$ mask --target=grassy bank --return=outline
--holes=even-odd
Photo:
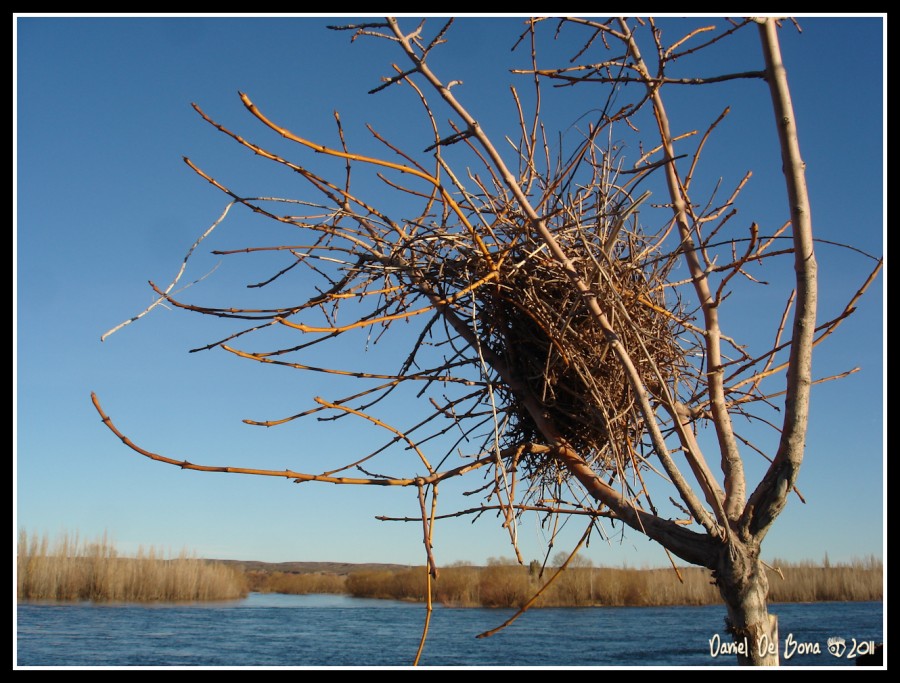
[[[121,557],[113,545],[105,537],[93,542],[82,541],[75,535],[63,535],[51,546],[46,536],[40,537],[20,532],[17,553],[17,596],[18,600],[101,601],[168,602],[237,599],[247,594],[244,574],[220,563],[212,563],[191,557],[183,552],[174,558],[166,558],[155,549],[139,550],[136,557]]]
[[[722,599],[712,582],[709,571],[697,567],[681,568],[678,575],[671,569],[642,569],[581,566],[567,569],[541,595],[535,606],[651,606],[720,604]],[[845,564],[817,566],[810,562],[798,563],[775,562],[769,572],[770,602],[860,601],[881,601],[883,593],[883,569],[881,560],[870,558]],[[552,568],[545,569],[542,576],[538,566],[525,567],[501,560],[492,560],[485,568],[462,564],[442,568],[433,587],[433,599],[438,603],[454,606],[520,607],[535,594],[554,572]],[[427,588],[423,566],[400,569],[353,572],[345,576],[321,574],[256,574],[256,590],[286,593],[342,592],[358,597],[423,601]]]

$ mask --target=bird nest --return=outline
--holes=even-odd
[[[644,420],[622,362],[611,344],[616,338],[632,360],[644,387],[655,393],[685,366],[688,350],[678,337],[684,332],[680,314],[666,300],[664,284],[669,266],[659,266],[647,258],[648,250],[633,234],[606,253],[603,243],[587,244],[581,231],[577,239],[565,240],[565,235],[556,235],[582,280],[590,286],[589,294],[579,292],[565,267],[536,242],[521,244],[501,261],[498,281],[478,288],[473,294],[482,344],[503,361],[520,388],[515,391],[505,382],[495,388],[495,399],[507,418],[505,434],[509,444],[547,443],[526,404],[534,400],[558,433],[597,469],[619,474],[633,462],[632,451],[644,431]],[[458,284],[488,270],[481,254],[470,254],[463,265],[448,271],[445,260],[442,275],[465,274]],[[586,296],[594,297],[608,320],[613,335],[605,331],[586,303]],[[545,459],[525,465],[556,477],[559,469]]]

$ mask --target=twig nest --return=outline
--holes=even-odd
[[[559,433],[598,469],[620,474],[634,464],[633,449],[643,433],[643,420],[621,362],[566,269],[534,241],[522,240],[500,260],[498,280],[476,289],[473,296],[482,343],[501,358],[539,404]],[[658,394],[662,378],[678,378],[680,367],[685,367],[687,350],[678,338],[684,331],[676,302],[666,301],[665,272],[653,262],[654,251],[637,234],[628,234],[606,253],[599,234],[595,243],[585,242],[586,232],[578,231],[578,240],[557,234],[557,239],[590,289],[651,394]],[[507,443],[545,442],[520,395],[514,394],[502,383],[497,383],[495,397],[506,419]],[[442,275],[460,289],[489,271],[489,265],[479,253],[471,250],[465,257],[442,261]],[[554,478],[561,474],[547,461],[524,464],[548,471]]]

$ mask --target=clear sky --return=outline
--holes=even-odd
[[[191,101],[248,138],[279,145],[242,107],[236,92],[245,91],[271,118],[310,138],[335,145],[333,110],[339,111],[350,146],[372,150],[366,123],[417,152],[429,143],[417,109],[391,91],[367,95],[403,56],[384,41],[358,40],[325,29],[334,19],[306,17],[57,17],[15,16],[14,117],[14,534],[19,529],[52,537],[66,531],[91,540],[106,532],[123,553],[150,546],[174,553],[186,548],[202,557],[253,560],[423,563],[421,525],[376,521],[375,515],[416,516],[418,508],[414,490],[291,483],[282,479],[190,472],[141,458],[105,430],[90,402],[93,390],[124,434],[149,450],[203,464],[318,471],[317,459],[366,454],[372,433],[351,423],[299,422],[271,430],[242,424],[241,419],[273,419],[302,411],[330,389],[321,377],[261,366],[218,351],[189,354],[188,350],[223,337],[228,325],[161,308],[100,343],[101,334],[140,311],[154,300],[146,281],[168,284],[190,245],[222,212],[227,199],[184,165],[183,155],[245,194],[287,194],[312,200],[296,181],[271,175],[260,161],[203,122],[190,106]],[[814,387],[806,458],[797,484],[807,504],[792,496],[764,545],[766,558],[843,560],[882,553],[884,540],[885,362],[884,272],[844,326],[816,350],[816,378],[860,367],[859,373]],[[800,17],[801,34],[789,27],[781,32],[810,190],[815,235],[881,256],[885,250],[885,17]],[[703,157],[704,182],[731,185],[748,169],[755,173],[742,198],[741,220],[774,227],[788,218],[772,119],[764,83],[738,81],[701,90],[672,111],[678,129],[708,126],[726,103],[734,107]],[[517,133],[508,86],[528,87],[526,78],[508,73],[528,55],[509,51],[522,29],[521,18],[461,18],[433,62],[443,79],[464,81],[454,92],[494,136]],[[435,529],[435,553],[438,564],[513,556],[507,534],[496,518],[446,520]],[[822,243],[817,253],[820,263],[820,321],[836,316],[872,266],[869,258]],[[665,554],[634,533],[594,542],[584,553],[597,565],[663,566]],[[544,95],[550,122],[564,132],[597,103],[596,89],[551,90]],[[218,261],[209,250],[254,244],[245,213],[222,225],[185,276],[185,282],[202,276]],[[763,68],[758,46],[752,39],[706,73]],[[230,261],[186,297],[219,306],[217,278],[253,278]],[[781,292],[745,303],[730,328],[753,327],[762,310],[781,310],[785,294]],[[546,538],[536,519],[525,518],[519,533],[525,560],[541,558]],[[337,347],[331,364],[362,364],[365,344]],[[474,504],[449,484],[439,500],[443,513]],[[580,525],[554,547],[562,551],[580,535]],[[573,51],[556,46],[557,67]]]

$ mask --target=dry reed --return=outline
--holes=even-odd
[[[343,594],[348,592],[346,586],[346,577],[341,575],[317,572],[318,573],[300,573],[278,572],[267,574],[260,572],[254,572],[255,578],[250,584],[255,591],[265,593],[294,594]]]
[[[721,603],[721,597],[708,570],[696,567],[680,568],[678,576],[672,569],[651,569],[592,567],[575,567],[567,570],[544,592],[536,603],[537,607],[713,605]],[[775,563],[783,577],[776,571],[769,571],[770,602],[855,601],[877,601],[883,599],[883,567],[881,561],[872,557],[840,565],[815,566],[811,563]],[[486,567],[459,565],[442,568],[434,585],[433,600],[446,606],[520,607],[544,584],[552,572],[545,570],[543,577],[526,567],[507,561],[492,559]],[[423,601],[425,597],[425,567],[395,571],[361,571],[347,576],[346,593],[359,597]]]
[[[246,595],[246,585],[240,572],[222,564],[193,558],[183,551],[175,558],[167,559],[156,549],[139,549],[136,557],[122,557],[105,536],[94,542],[81,541],[77,535],[63,534],[52,547],[45,536],[30,535],[21,530],[17,550],[17,599],[22,600],[90,601],[173,602],[237,599]]]

